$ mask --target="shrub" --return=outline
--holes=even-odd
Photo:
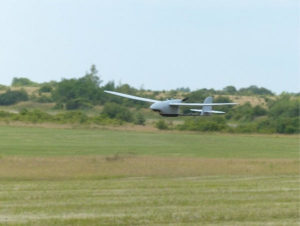
[[[52,86],[48,84],[45,85],[44,85],[39,89],[39,93],[48,93],[52,91]]]
[[[133,116],[131,112],[125,107],[122,106],[115,103],[106,103],[103,108],[102,113],[103,114],[110,118],[113,118],[128,122],[132,122],[133,120]]]
[[[252,115],[256,117],[259,116],[263,116],[267,114],[267,110],[259,105],[256,105],[253,109]]]
[[[294,133],[299,133],[300,131],[300,126],[299,121],[300,121],[299,117],[286,118],[282,117],[280,118],[274,122],[276,127],[276,132],[281,133],[291,134]]]
[[[106,116],[102,114],[98,115],[100,116],[93,117],[92,122],[97,124],[100,125],[122,125],[123,123],[124,122],[118,119],[113,119]]]
[[[138,125],[145,125],[145,121],[146,121],[143,115],[144,114],[139,113],[136,115],[135,122],[134,123]]]
[[[51,96],[41,95],[41,96],[34,98],[36,102],[43,103],[49,103],[53,102],[53,100]]]
[[[69,112],[60,113],[55,116],[54,117],[54,121],[62,123],[81,123],[79,124],[87,123],[89,119],[88,116],[83,113],[79,111],[67,111]]]
[[[91,103],[86,99],[80,98],[75,98],[77,99],[72,99],[66,102],[66,106],[65,104],[67,110],[84,109],[88,109],[93,107]]]
[[[19,90],[15,91],[7,90],[6,92],[0,95],[0,105],[11,105],[21,101],[27,101],[28,99],[28,95],[25,90]]]
[[[169,129],[167,123],[162,119],[160,120],[155,123],[155,127],[161,130],[165,130]]]
[[[48,122],[53,120],[53,116],[45,112],[43,112],[37,109],[35,109],[31,111],[29,111],[25,108],[21,110],[19,114],[12,114],[11,116],[11,120],[18,121],[30,122],[35,123]]]

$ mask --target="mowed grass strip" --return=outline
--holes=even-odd
[[[4,157],[0,159],[0,181],[4,179],[17,180],[21,180],[25,179],[30,180],[51,180],[82,179],[116,178],[131,177],[189,177],[198,176],[221,175],[227,176],[232,175],[258,176],[275,175],[299,175],[300,171],[300,160],[294,159],[230,159],[214,158],[182,157],[140,156],[116,155],[107,157],[97,156],[80,156],[70,157],[66,156],[56,157]]]
[[[123,131],[92,129],[67,129],[16,127],[0,126],[0,156],[9,155],[32,156],[91,155],[103,155],[124,154],[147,155],[174,156],[186,156],[212,158],[299,158],[299,136],[263,135],[246,135],[224,134],[185,133],[175,132],[145,132]]]
[[[2,180],[0,186],[0,224],[9,225],[299,225],[299,176],[268,176],[264,177],[226,176],[205,176],[200,177],[156,178],[151,177],[143,178],[124,178],[100,180],[34,181],[8,181]]]

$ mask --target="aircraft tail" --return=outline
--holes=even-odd
[[[191,111],[200,113],[200,115],[205,116],[207,116],[213,114],[223,114],[226,113],[222,111],[218,111],[212,110],[212,105],[204,105],[207,104],[212,104],[213,102],[213,97],[208,97],[204,100],[202,109],[190,109]]]
[[[212,110],[212,106],[203,106],[202,110],[201,115],[208,115],[210,114]],[[209,104],[213,102],[213,97],[210,97],[210,96],[206,98],[203,103],[205,104],[205,103]]]

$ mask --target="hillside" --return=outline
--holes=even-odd
[[[39,84],[24,78],[14,78],[11,86],[0,86],[0,121],[7,123],[16,122],[22,122],[32,124],[48,123],[57,124],[78,124],[87,126],[96,125],[109,126],[140,125],[162,129],[200,131],[215,131],[235,133],[299,133],[299,114],[300,98],[299,94],[283,93],[277,96],[271,91],[262,87],[252,86],[238,90],[232,86],[228,86],[221,90],[207,89],[202,89],[191,91],[187,88],[179,88],[175,90],[159,91],[137,89],[127,84],[115,85],[114,81],[103,84],[97,75],[97,71],[92,67],[90,72],[78,79],[65,79],[61,81]],[[148,103],[130,100],[125,98],[118,97],[104,93],[104,90],[110,90],[153,99],[162,100],[173,98],[188,98],[190,102],[202,102],[208,96],[214,96],[214,102],[237,102],[237,106],[220,106],[213,109],[227,112],[223,115],[208,117],[188,117],[164,118],[150,110]],[[191,113],[188,107],[182,107],[182,112],[186,114]]]

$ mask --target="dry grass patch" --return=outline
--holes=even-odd
[[[232,95],[227,96],[234,102],[235,102],[242,105],[248,102],[253,106],[259,105],[261,106],[265,106],[266,108],[266,102],[264,98],[263,97],[255,96],[242,96]],[[275,98],[276,97],[269,96],[267,97],[271,99]]]
[[[36,157],[32,158],[26,157],[4,157],[0,159],[0,179],[63,179],[86,178],[91,178],[128,177],[144,176],[171,177],[187,177],[211,175],[298,175],[300,171],[299,166],[300,160],[284,159],[221,159],[199,158],[177,157],[136,156],[128,154],[129,155],[97,156],[58,157]]]
[[[21,86],[22,87],[16,86],[11,86],[10,89],[13,90],[19,90],[23,89],[30,95],[34,94],[35,93],[39,90],[39,87],[35,87]]]

